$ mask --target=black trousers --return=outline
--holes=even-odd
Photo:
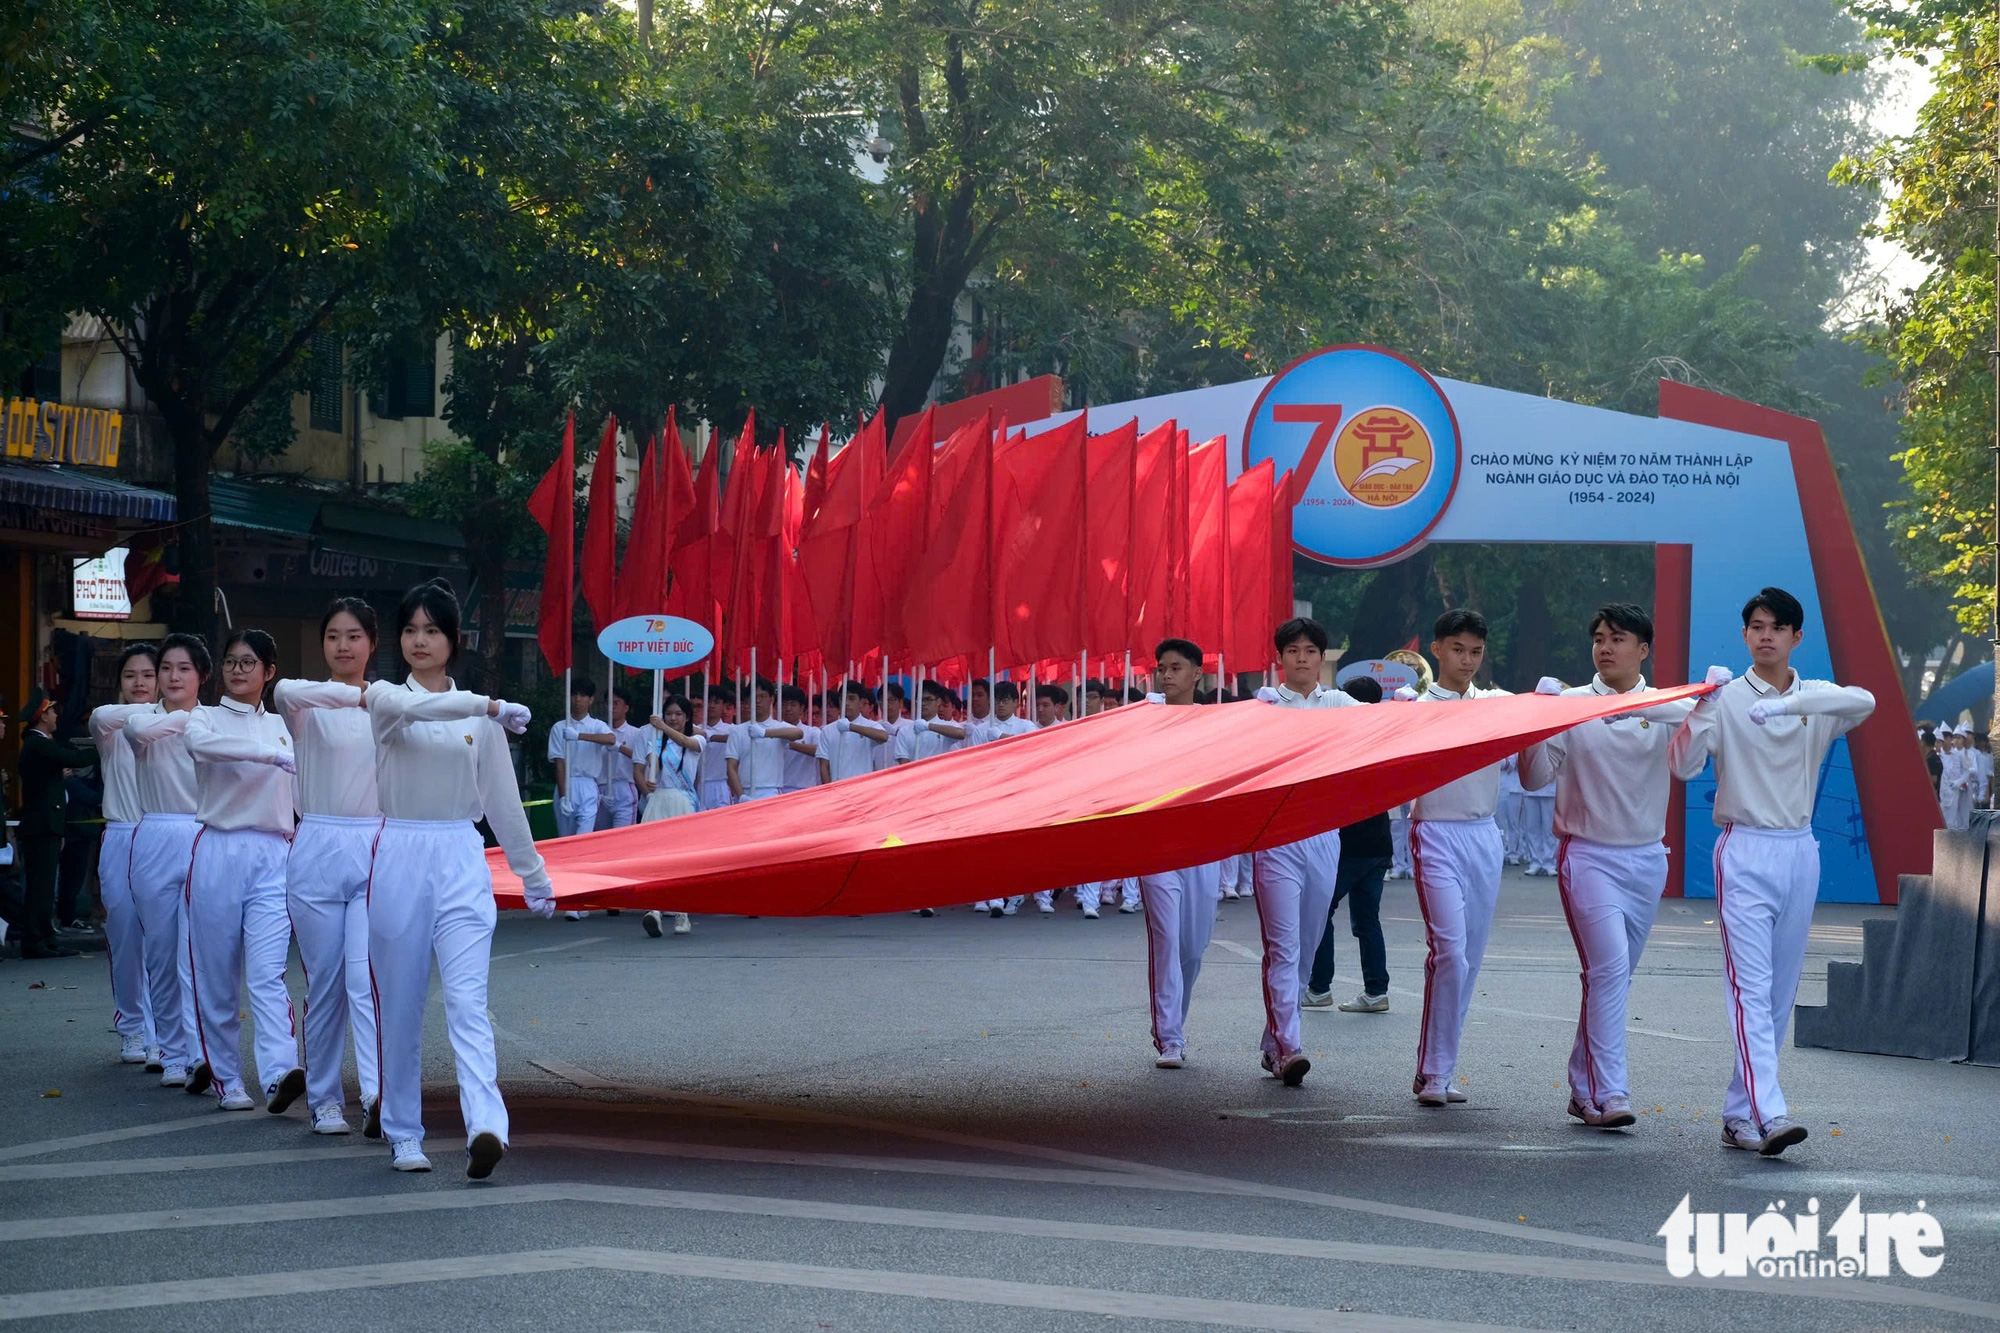
[[[17,842],[23,864],[24,890],[24,913],[19,937],[23,956],[58,947],[55,929],[55,903],[63,840],[61,835],[21,835]]]

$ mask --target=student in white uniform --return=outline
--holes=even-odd
[[[820,729],[819,756],[825,765],[827,781],[840,781],[876,771],[876,754],[885,750],[892,734],[885,726],[867,719],[864,712],[873,699],[872,691],[858,682],[849,681],[844,688],[841,700],[842,715]]]
[[[321,646],[330,677],[326,682],[284,679],[273,689],[274,706],[289,730],[297,762],[299,822],[285,870],[287,904],[308,988],[303,1025],[307,1095],[315,1134],[347,1135],[342,1068],[347,1035],[351,1029],[366,1137],[380,1138],[378,1047],[369,965],[368,889],[383,821],[376,786],[375,746],[367,715],[358,707],[379,636],[375,608],[358,597],[337,597],[322,618]]]
[[[1701,700],[1673,738],[1669,761],[1676,776],[1688,781],[1701,773],[1711,756],[1715,765],[1714,821],[1721,831],[1713,851],[1716,907],[1723,945],[1725,990],[1735,1050],[1735,1071],[1724,1101],[1723,1143],[1773,1156],[1808,1136],[1805,1127],[1792,1121],[1778,1079],[1778,1054],[1794,1002],[1819,883],[1819,849],[1810,827],[1820,771],[1833,742],[1871,716],[1876,701],[1867,690],[1800,678],[1789,660],[1802,639],[1803,609],[1795,596],[1767,586],[1743,606],[1744,640],[1753,660],[1749,674],[1731,680],[1723,668],[1711,668],[1708,679],[1728,682]]]
[[[1496,906],[1505,850],[1494,818],[1498,797],[1500,764],[1495,763],[1419,797],[1413,804],[1410,839],[1417,894],[1428,938],[1423,1019],[1413,1089],[1420,1105],[1441,1106],[1467,1099],[1452,1083],[1463,1029]],[[1433,705],[1507,695],[1506,690],[1478,688],[1473,681],[1484,660],[1488,627],[1478,612],[1463,608],[1446,611],[1435,623],[1432,650],[1437,662],[1436,680],[1418,702]]]
[[[726,742],[726,772],[732,802],[764,799],[782,794],[785,781],[785,763],[790,743],[806,739],[803,727],[783,722],[772,714],[778,691],[772,682],[759,678],[753,684],[753,719],[732,727]]]
[[[1967,738],[1972,746],[1970,757],[1974,773],[1973,788],[1975,809],[1985,809],[1991,806],[1994,763],[1990,748],[1990,737],[1986,732],[1972,731]]]
[[[119,705],[93,711],[88,730],[99,755],[105,825],[98,859],[99,895],[105,914],[106,949],[114,1002],[114,1025],[120,1037],[121,1061],[163,1071],[164,1065],[154,1029],[141,926],[131,887],[132,843],[143,809],[139,799],[136,756],[122,729],[132,710],[157,711],[158,649],[150,643],[133,643],[124,648],[119,671]]]
[[[1392,880],[1413,879],[1414,871],[1410,851],[1410,819],[1412,803],[1406,803],[1391,809],[1392,865],[1385,878]],[[1430,664],[1413,650],[1399,649],[1384,654],[1383,660],[1396,662],[1409,667],[1418,675],[1413,689],[1413,697],[1421,698],[1429,690],[1434,678]]]
[[[978,728],[965,744],[977,744],[1010,737],[1031,734],[1039,729],[1034,720],[1019,712],[1021,700],[1019,686],[1008,679],[992,683],[993,722]],[[990,900],[986,903],[989,916],[995,919],[1016,916],[1027,895],[1014,895],[1006,898]],[[1035,894],[1038,914],[1053,914],[1053,891],[1040,891]]]
[[[238,629],[224,643],[221,665],[223,696],[217,705],[133,718],[126,728],[136,739],[155,741],[181,731],[196,767],[200,831],[192,847],[185,903],[190,968],[203,1063],[224,1111],[250,1110],[255,1105],[243,1081],[240,1047],[243,994],[248,991],[257,1073],[270,1113],[279,1114],[307,1090],[285,976],[291,939],[284,872],[296,817],[295,756],[284,722],[263,704],[278,667],[275,642],[261,629]]]
[[[1940,801],[1945,828],[1962,832],[1968,828],[1973,799],[1974,772],[1968,761],[1969,751],[1965,736],[1957,729],[1948,725],[1940,729],[1942,772],[1940,783]]]
[[[491,938],[496,916],[492,880],[476,821],[485,818],[537,915],[552,916],[555,903],[545,867],[533,844],[503,729],[520,735],[529,723],[528,708],[456,689],[448,673],[459,643],[459,605],[448,584],[436,579],[407,592],[397,612],[399,644],[409,675],[403,684],[375,680],[363,696],[376,746],[378,794],[385,815],[369,896],[370,958],[381,1041],[382,1127],[398,1171],[429,1171],[432,1166],[422,1150],[422,1035],[433,956],[440,976],[467,1143],[467,1177],[483,1180],[504,1155],[510,1122],[497,1085],[497,1058],[487,998]]]
[[[574,676],[570,688],[570,715],[550,728],[546,757],[555,765],[557,794],[556,815],[558,837],[594,832],[599,804],[610,776],[610,758],[616,742],[610,725],[590,714],[597,688],[589,676]]]
[[[943,753],[951,748],[953,741],[962,737],[964,731],[945,720],[944,707],[952,692],[935,680],[925,680],[920,687],[919,716],[914,719],[904,719],[908,724],[898,738],[895,763],[904,764]]]
[[[782,774],[781,789],[786,795],[805,790],[825,781],[823,750],[823,729],[808,719],[810,698],[804,689],[792,683],[780,688],[780,721],[801,734],[786,741],[781,770]]]
[[[717,695],[709,698],[705,708],[701,735],[704,741],[696,782],[702,810],[725,807],[733,801],[727,766],[730,733],[735,727],[737,710],[734,700]]]
[[[685,696],[671,693],[663,701],[660,713],[650,718],[640,771],[640,788],[645,794],[641,822],[649,823],[690,814],[701,808],[696,794],[699,769],[708,743],[690,721],[693,707]],[[657,939],[665,933],[667,913],[651,909],[642,915],[642,926],[649,936]],[[691,932],[691,920],[686,912],[673,912],[672,933],[680,936]]]
[[[1524,872],[1527,876],[1553,877],[1558,874],[1559,843],[1555,823],[1555,790],[1551,785],[1528,791],[1525,782],[1519,796],[1519,813]]]
[[[1502,761],[1499,798],[1495,818],[1502,835],[1505,852],[1504,860],[1506,865],[1522,865],[1528,862],[1525,837],[1526,829],[1523,804],[1524,794],[1516,756],[1508,756]]]
[[[1185,1023],[1193,987],[1214,928],[1219,892],[1218,870],[1213,863],[1138,877],[1146,914],[1152,1030],[1158,1069],[1179,1069],[1185,1062]],[[1192,706],[1202,677],[1201,648],[1186,640],[1169,638],[1155,648],[1156,701],[1169,706]]]
[[[888,735],[887,743],[873,747],[872,754],[873,771],[882,771],[902,762],[901,755],[907,738],[915,735],[906,690],[900,682],[890,681],[883,691],[883,712],[880,726]]]
[[[1263,1069],[1292,1088],[1300,1085],[1311,1067],[1300,1042],[1300,1004],[1329,917],[1338,875],[1341,837],[1336,827],[1295,842],[1253,853],[1253,895],[1262,935],[1262,990],[1267,1020],[1260,1039]],[[1358,698],[1320,683],[1329,638],[1323,626],[1308,618],[1294,618],[1277,627],[1273,640],[1281,670],[1280,684],[1257,690],[1257,701],[1285,709],[1320,709],[1363,706]]]
[[[1552,737],[1537,748],[1524,767],[1521,781],[1533,794],[1548,793],[1559,838],[1558,886],[1580,964],[1581,1000],[1579,1021],[1568,1066],[1570,1116],[1606,1129],[1633,1125],[1626,1057],[1627,1000],[1632,974],[1646,945],[1669,868],[1663,837],[1672,785],[1667,756],[1673,736],[1694,705],[1684,701],[1588,723]],[[1643,692],[1649,688],[1642,670],[1651,652],[1653,621],[1643,607],[1614,602],[1598,609],[1590,625],[1595,676],[1589,685],[1564,689],[1554,678],[1542,678],[1536,693],[1584,696]]]
[[[96,710],[91,721],[94,736],[121,730],[133,750],[141,816],[132,838],[130,886],[139,923],[155,1037],[161,1047],[162,1085],[201,1094],[210,1088],[210,1074],[194,1060],[199,1044],[190,980],[184,905],[190,857],[200,826],[196,815],[199,801],[195,765],[186,745],[185,722],[153,738],[131,730],[131,724],[159,712],[188,712],[198,705],[199,692],[211,673],[211,656],[199,636],[176,633],[163,638],[158,658],[159,703],[109,706]]]
[[[652,743],[646,732],[629,721],[632,702],[629,690],[615,689],[611,696],[613,748],[609,761],[608,784],[606,790],[610,815],[609,826],[613,828],[627,827],[638,821],[639,791],[636,781],[636,766],[643,762],[644,749]]]

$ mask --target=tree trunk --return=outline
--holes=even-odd
[[[1512,683],[1509,687],[1518,692],[1530,692],[1542,676],[1553,674],[1553,654],[1551,650],[1554,634],[1552,619],[1541,578],[1531,576],[1522,580],[1517,600],[1516,622],[1509,653],[1508,676]]]
[[[947,354],[954,325],[954,310],[962,283],[947,283],[933,275],[920,280],[912,292],[902,324],[891,346],[885,376],[882,403],[892,429],[898,419],[922,411]]]
[[[502,672],[501,660],[506,630],[506,566],[507,544],[504,537],[498,540],[484,537],[473,540],[471,555],[474,576],[480,589],[478,610],[481,633],[479,659],[484,686],[489,694],[501,688]]]
[[[1350,632],[1350,649],[1344,661],[1373,660],[1408,643],[1413,636],[1418,636],[1418,623],[1427,600],[1433,556],[1428,549],[1381,569],[1361,597]]]
[[[220,648],[216,599],[217,573],[209,480],[212,457],[198,414],[190,422],[184,412],[164,412],[164,419],[173,451],[180,580],[171,629],[200,635],[218,655]]]

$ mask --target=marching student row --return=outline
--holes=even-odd
[[[275,643],[258,629],[234,630],[221,648],[219,702],[201,706],[200,691],[217,668],[203,639],[182,633],[125,650],[118,703],[95,709],[88,726],[104,776],[106,828],[99,868],[122,1057],[161,1072],[161,1085],[214,1094],[225,1111],[254,1107],[240,1059],[239,996],[248,989],[257,1083],[272,1114],[306,1096],[316,1134],[349,1134],[340,1069],[351,1025],[367,1135],[389,1140],[395,1170],[428,1171],[421,1111],[422,1032],[433,954],[440,974],[467,1140],[468,1176],[484,1179],[505,1153],[509,1130],[486,999],[495,904],[477,820],[486,819],[538,914],[552,915],[554,900],[523,809],[503,732],[526,730],[526,707],[458,689],[447,674],[459,642],[459,605],[445,582],[416,586],[399,605],[396,630],[408,678],[400,684],[365,679],[378,634],[374,609],[357,598],[336,599],[320,626],[330,681],[278,680]],[[307,985],[302,1048],[283,974],[294,936]]]

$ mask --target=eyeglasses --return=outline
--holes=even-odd
[[[262,668],[262,660],[254,656],[248,657],[228,657],[224,659],[223,666],[225,670],[252,671]]]

